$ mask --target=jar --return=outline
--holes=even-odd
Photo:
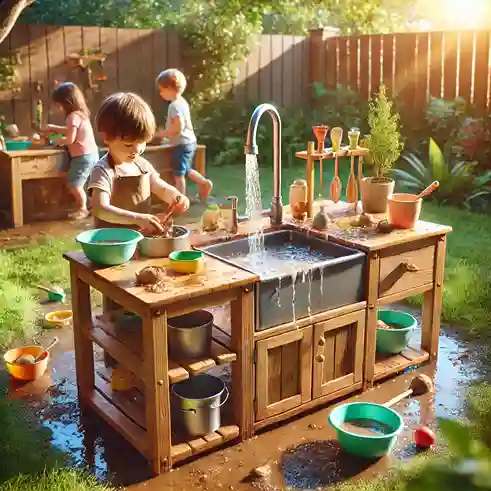
[[[301,220],[305,212],[305,208],[307,203],[308,190],[306,181],[302,179],[297,179],[290,187],[290,207],[291,213],[293,218],[297,220]]]
[[[202,227],[204,231],[210,232],[215,231],[219,228],[221,212],[219,206],[216,204],[210,204],[207,208],[203,213],[202,218]]]
[[[358,128],[350,128],[352,129],[348,132],[349,142],[349,149],[352,150],[357,150],[359,142],[360,134],[360,132]]]

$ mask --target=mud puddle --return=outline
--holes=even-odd
[[[11,396],[25,398],[35,409],[43,424],[52,430],[54,445],[69,455],[73,466],[86,469],[101,479],[117,485],[132,485],[129,489],[138,490],[243,490],[258,489],[264,491],[325,488],[344,480],[360,476],[366,477],[384,471],[395,460],[410,459],[416,451],[412,441],[412,432],[420,423],[435,428],[435,418],[439,416],[458,417],[462,414],[465,389],[479,377],[479,361],[475,357],[479,350],[474,350],[448,331],[442,332],[438,366],[427,366],[422,371],[435,378],[436,394],[401,402],[395,408],[404,418],[405,428],[392,455],[377,462],[360,461],[345,454],[336,442],[335,434],[327,421],[328,409],[324,408],[263,433],[244,443],[217,451],[180,467],[165,475],[152,479],[145,459],[104,422],[89,411],[81,411],[77,398],[72,329],[45,331],[44,338],[48,343],[55,334],[61,341],[54,350],[50,371],[42,380],[26,385],[11,384]],[[365,393],[350,399],[383,403],[406,389],[413,375],[410,370],[404,375],[390,380]],[[266,469],[264,477],[254,477],[250,472],[258,467]],[[96,351],[96,361],[102,364],[102,352]],[[420,333],[415,331],[413,339],[419,339]]]

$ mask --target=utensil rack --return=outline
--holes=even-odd
[[[314,152],[302,151],[295,153],[296,157],[301,159],[306,160],[307,201],[307,217],[312,220],[313,216],[313,204],[315,199],[314,195],[315,187],[315,162],[319,161],[321,166],[320,179],[320,186],[323,190],[322,160],[334,160],[337,156],[338,158],[349,157],[358,157],[358,173],[357,180],[359,185],[363,176],[360,171],[363,163],[363,158],[369,155],[369,149],[359,147],[355,150],[350,150],[349,147],[344,147],[336,153],[329,148],[322,152],[312,151]],[[352,202],[354,207],[356,207],[358,200]]]

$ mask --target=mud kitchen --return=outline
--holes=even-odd
[[[237,217],[236,200],[231,199],[234,228],[203,233],[203,226],[168,227],[167,236],[149,237],[130,229],[105,229],[84,231],[76,238],[84,250],[64,255],[70,263],[78,388],[81,404],[95,411],[119,432],[150,461],[155,474],[167,471],[179,462],[225,444],[247,440],[263,428],[348,395],[372,387],[375,382],[421,364],[437,358],[441,312],[447,226],[419,221],[422,197],[388,193],[389,212],[367,214],[370,205],[362,165],[370,150],[360,144],[357,129],[349,131],[349,146],[342,146],[342,128],[331,129],[332,147],[325,148],[328,127],[314,127],[317,143],[309,142],[307,150],[296,155],[306,162],[306,178],[295,181],[288,206],[283,207],[281,195],[281,120],[275,107],[263,103],[253,113],[245,141],[247,218]],[[263,115],[273,118],[274,191],[270,212],[262,211],[257,161],[256,130]],[[340,181],[336,171],[329,200],[314,200],[315,163],[336,165],[346,156],[351,163],[348,203],[340,201]],[[417,294],[424,294],[420,344],[408,347],[407,334],[417,323],[411,315],[392,312],[387,305]],[[110,300],[101,316],[91,314],[90,287],[98,290]],[[388,407],[383,410],[394,413],[380,422],[395,439],[401,417]],[[105,369],[94,368],[93,342],[103,348],[108,358]],[[351,427],[349,411],[337,411],[330,424]],[[152,243],[152,257],[142,255],[148,240],[162,241],[162,257],[158,257],[158,242]],[[379,410],[366,418],[376,419]]]

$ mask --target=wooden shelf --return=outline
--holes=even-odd
[[[93,326],[91,339],[110,354],[115,360],[143,380],[143,358],[142,331],[139,325],[118,326],[112,319],[109,314],[93,316]],[[188,379],[190,375],[195,375],[205,372],[214,366],[226,364],[236,361],[237,355],[231,349],[231,337],[223,330],[214,325],[212,336],[212,346],[209,354],[198,359],[169,360],[169,367],[168,371],[169,383],[173,384]]]
[[[199,438],[192,438],[182,442],[178,442],[172,445],[171,454],[173,464],[174,463],[195,455],[197,455],[234,439],[239,436],[239,427],[236,425],[224,425],[214,432]]]
[[[376,361],[374,373],[374,380],[378,380],[395,374],[406,369],[406,368],[419,365],[425,362],[429,359],[429,353],[422,349],[419,349],[408,347],[402,353],[395,355],[387,355],[379,353],[376,354]]]
[[[330,151],[326,151],[321,153],[316,151],[310,154],[307,153],[307,151],[302,151],[295,153],[296,157],[306,160],[310,157],[312,157],[317,160],[322,159],[335,159],[336,155],[331,149],[325,149]],[[369,150],[364,148],[358,147],[358,150],[351,150],[350,151],[348,147],[344,147],[337,152],[338,157],[349,157],[353,156],[358,157],[364,157],[369,155]]]

